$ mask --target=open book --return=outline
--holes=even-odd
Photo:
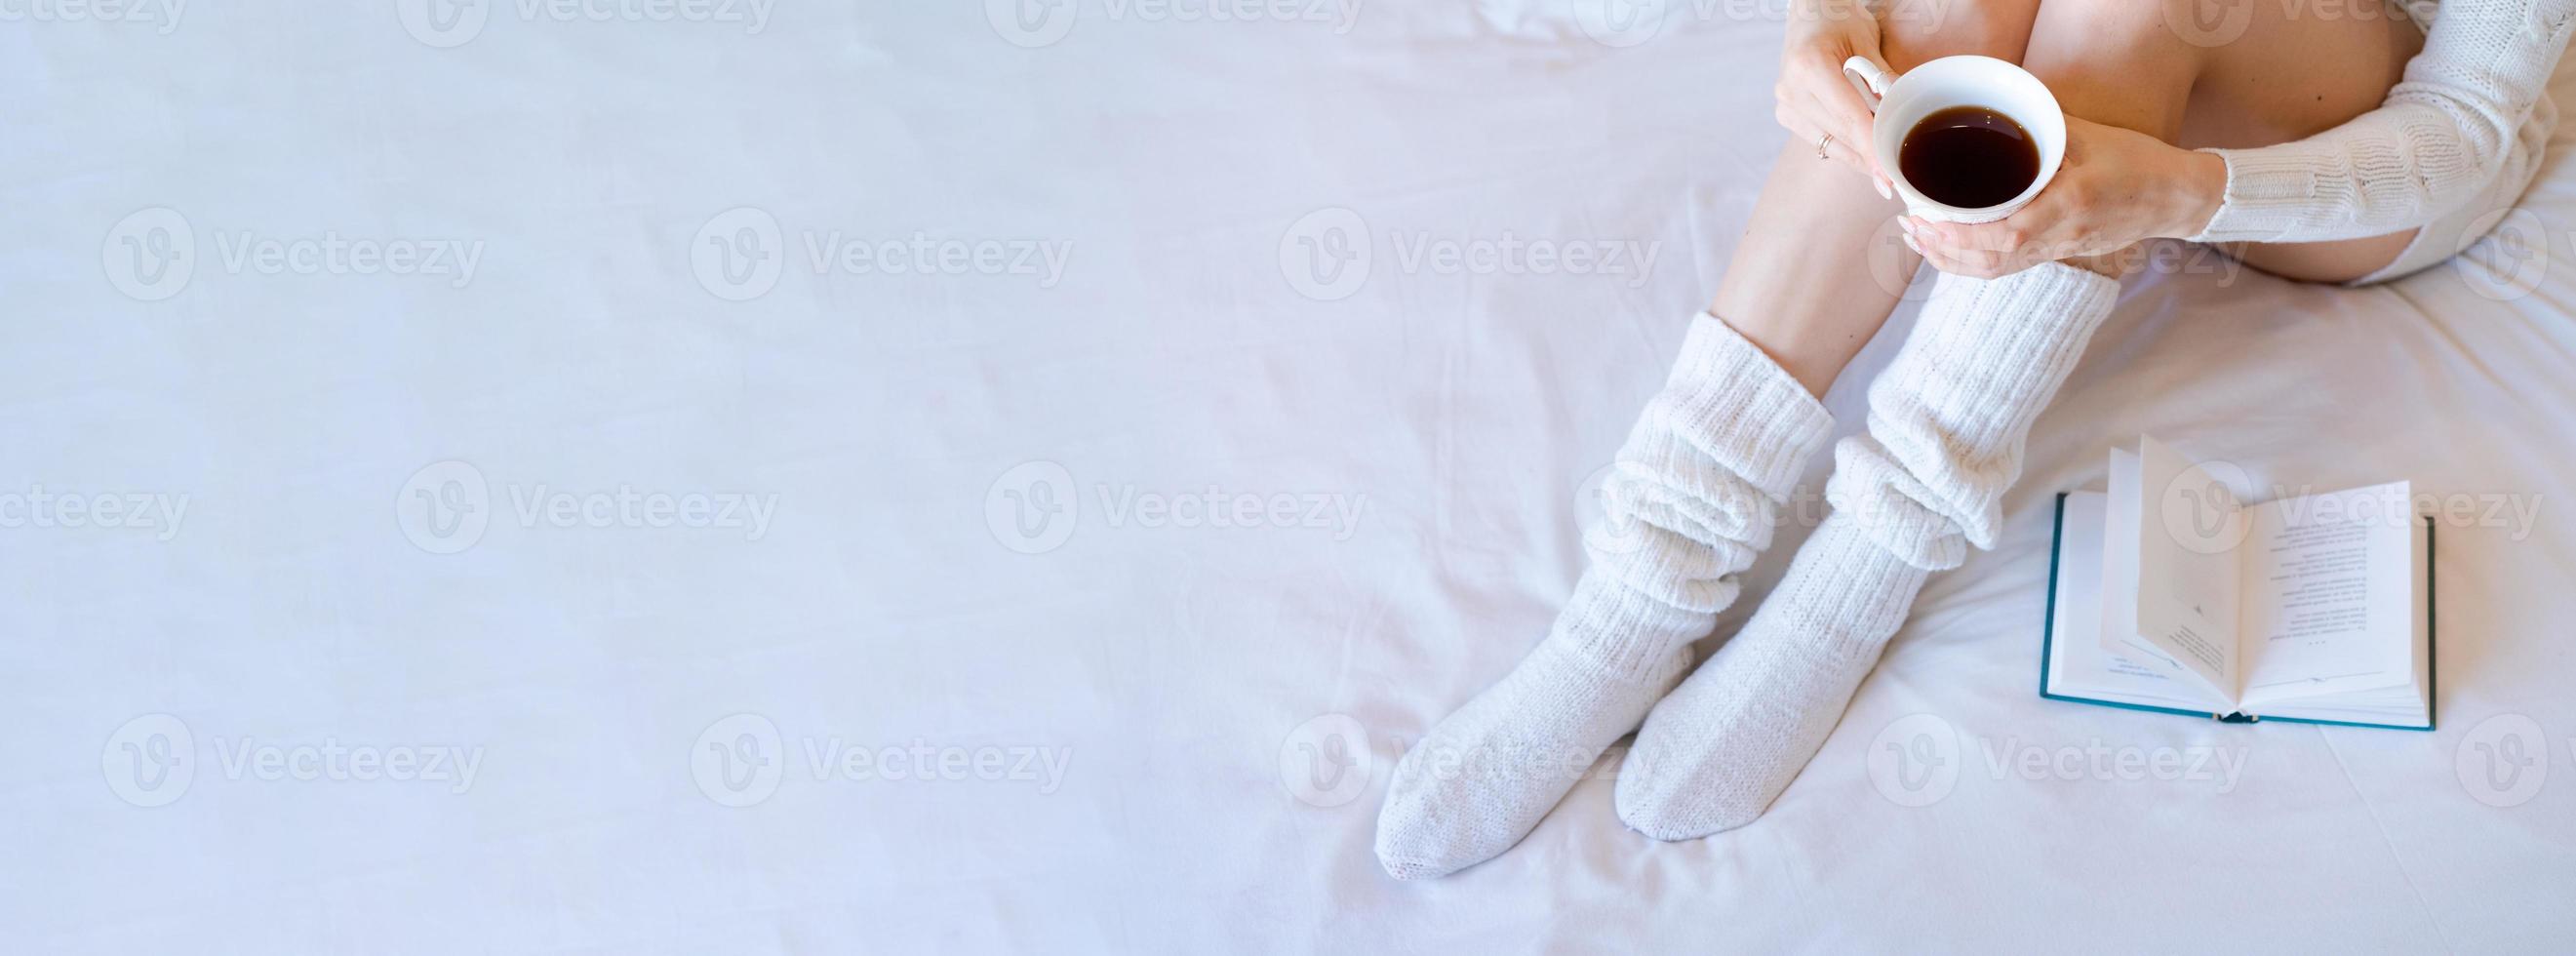
[[[2264,719],[2432,730],[2433,723],[2431,525],[2415,515],[2410,484],[2404,482],[2248,504],[2228,483],[2151,438],[2141,438],[2139,451],[2113,450],[2107,492],[2079,491],[2060,495],[2042,669],[2042,695],[2056,699],[2247,721]]]

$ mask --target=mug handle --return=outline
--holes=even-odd
[[[1866,57],[1857,55],[1847,59],[1841,66],[1846,79],[1860,95],[1868,109],[1874,114],[1890,86],[1895,79],[1895,75],[1883,69]]]

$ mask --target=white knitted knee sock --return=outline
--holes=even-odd
[[[1616,809],[1631,828],[1666,841],[1692,838],[1748,824],[1796,777],[1837,724],[1852,694],[1904,618],[1928,573],[1961,564],[1969,546],[1992,546],[2003,495],[2019,473],[2026,432],[2075,364],[2086,342],[2116,299],[2117,282],[2086,270],[2052,263],[1993,281],[1941,276],[1904,348],[1869,390],[1868,431],[1841,442],[1827,496],[1835,510],[1801,547],[1786,575],[1742,631],[1649,715],[1617,779]]]
[[[1548,636],[1512,672],[1431,729],[1394,770],[1380,818],[1375,850],[1386,871],[1400,879],[1440,876],[1484,860],[1514,845],[1564,796],[1610,743],[1632,730],[1688,663],[1687,643],[1709,633],[1715,615],[1736,597],[1736,576],[1768,542],[1779,506],[1805,463],[1831,434],[1831,418],[1803,387],[1720,319],[1696,318],[1666,385],[1633,428],[1602,491],[1608,521],[1585,540],[1591,564]]]

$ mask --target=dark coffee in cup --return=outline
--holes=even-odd
[[[1898,149],[1900,173],[1919,193],[1936,202],[1963,210],[1998,206],[2016,198],[2036,180],[2041,169],[2038,143],[2020,124],[1998,111],[1979,106],[1955,106],[1935,110],[1916,123],[1905,136]]]

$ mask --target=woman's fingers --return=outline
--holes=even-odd
[[[1833,133],[1835,145],[1848,155],[1855,168],[1874,179],[1879,178],[1880,172],[1869,152],[1873,118],[1847,84],[1842,82],[1837,70],[1831,89],[1824,92],[1815,102],[1822,117],[1822,128]]]
[[[1852,144],[1866,173],[1875,178],[1883,178],[1883,171],[1879,169],[1869,148],[1875,117],[1868,102],[1838,61],[1829,65],[1821,84],[1820,103],[1838,137]],[[1874,50],[1864,50],[1856,54],[1872,62],[1883,75],[1892,73]]]
[[[2027,214],[2031,211],[2026,209],[2010,217],[1992,222],[1975,224],[1917,222],[1917,230],[1933,243],[1960,249],[1999,252],[2011,252],[2033,246],[2040,230]]]
[[[1919,230],[1905,238],[1906,244],[1924,257],[1926,262],[1942,272],[1980,278],[1995,278],[2018,271],[2024,266],[2016,264],[2011,256],[1991,251],[1950,247],[1926,241]]]
[[[1823,151],[1818,161],[1835,161],[1865,175],[1870,175],[1870,168],[1862,153],[1839,132],[1828,138],[1825,134],[1828,130],[1816,120],[1813,112],[1784,108],[1780,112],[1779,118],[1784,128],[1810,152]]]

